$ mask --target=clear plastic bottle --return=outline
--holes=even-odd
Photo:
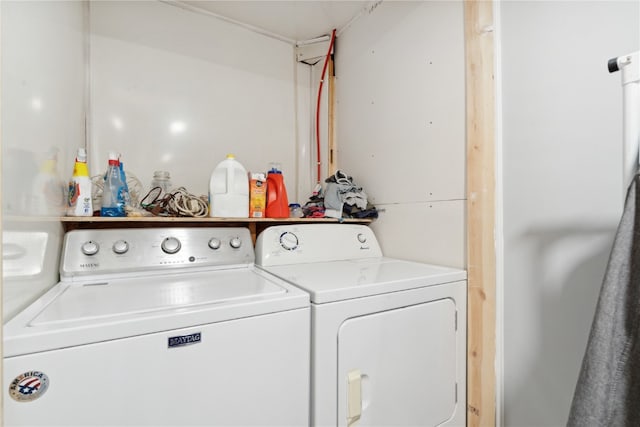
[[[291,203],[293,204],[289,204],[290,216],[292,218],[300,218],[304,217],[304,214],[300,204],[296,203]]]
[[[153,178],[151,184],[151,188],[159,187],[162,191],[162,193],[167,193],[171,190],[172,186],[170,175],[169,171],[154,171]]]
[[[110,217],[125,217],[123,192],[124,186],[121,179],[121,170],[120,172],[118,157],[115,153],[111,152],[109,155],[109,161],[103,189],[102,198],[101,216]]]

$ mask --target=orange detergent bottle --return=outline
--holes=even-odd
[[[280,165],[276,163],[271,163],[271,169],[267,175],[267,200],[265,214],[267,218],[289,218],[289,212],[288,199],[284,181],[283,175],[280,169]]]

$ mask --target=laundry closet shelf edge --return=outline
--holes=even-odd
[[[60,217],[64,230],[106,228],[129,228],[152,227],[248,227],[254,237],[269,226],[289,224],[304,224],[327,223],[370,224],[373,220],[369,218],[364,219],[346,218],[339,219],[333,218],[207,218],[177,217]]]

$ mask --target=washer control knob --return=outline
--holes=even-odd
[[[361,243],[365,243],[367,240],[367,238],[365,234],[361,233],[360,232],[357,236],[358,241]]]
[[[235,237],[230,240],[230,246],[235,249],[237,249],[241,247],[242,242],[240,238],[239,237]]]
[[[91,256],[96,254],[99,250],[99,246],[97,242],[92,241],[88,241],[84,243],[83,243],[81,247],[81,251],[86,255]]]
[[[221,243],[220,239],[214,237],[209,240],[208,245],[211,249],[216,250],[220,248],[221,247]]]
[[[122,254],[126,253],[129,249],[129,243],[124,240],[119,240],[114,243],[112,248],[114,253],[118,254]]]
[[[173,237],[166,237],[161,244],[161,248],[165,253],[169,254],[173,254],[177,253],[180,249],[181,248],[181,244],[179,240],[177,238]]]
[[[284,232],[284,233],[280,235],[280,245],[286,250],[290,251],[295,250],[298,246],[299,241],[297,237],[294,233],[290,232]]]

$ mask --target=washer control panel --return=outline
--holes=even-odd
[[[247,228],[231,227],[199,227],[177,228],[115,229],[73,230],[65,235],[60,272],[62,278],[95,274],[99,275],[165,269],[200,267],[211,267],[244,264],[253,264],[255,257],[250,233]]]

